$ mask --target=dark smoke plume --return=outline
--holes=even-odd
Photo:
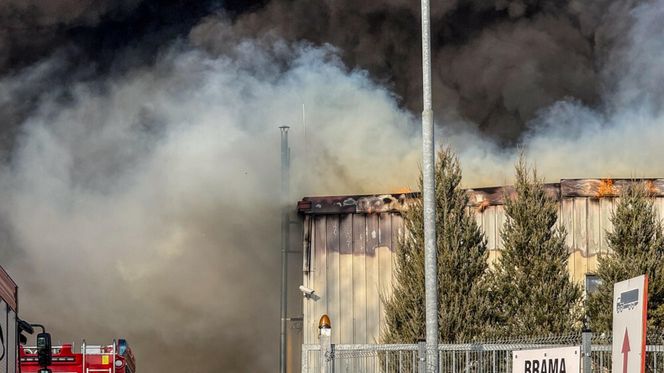
[[[607,53],[618,42],[626,27],[624,15],[634,6],[633,1],[611,1],[509,0],[484,1],[474,0],[447,0],[432,2],[432,42],[434,50],[434,110],[438,113],[439,121],[472,123],[491,136],[512,144],[526,130],[528,121],[535,117],[538,110],[566,97],[573,97],[588,105],[598,105],[602,89],[599,75],[607,63]],[[243,14],[231,22],[222,19],[226,16],[211,17],[192,32],[194,39],[211,50],[222,51],[237,38],[270,35],[292,41],[308,40],[316,44],[329,43],[339,48],[342,58],[347,65],[368,70],[375,79],[400,96],[400,102],[413,112],[421,111],[420,24],[418,1],[393,0],[389,1],[369,0],[362,1],[340,0],[311,1],[305,0],[273,0],[260,9]]]
[[[221,7],[220,2],[215,0],[193,2],[182,0],[145,1],[141,0],[66,0],[50,1],[28,0],[0,0],[0,78],[5,80],[20,75],[26,75],[26,70],[42,69],[40,74],[31,74],[33,81],[27,83],[22,79],[20,89],[12,91],[13,97],[0,96],[0,159],[9,157],[19,126],[37,106],[43,92],[51,94],[78,81],[92,81],[116,74],[121,74],[143,66],[153,64],[161,51],[179,37],[186,36],[190,29],[203,18]],[[225,2],[225,11],[231,14],[251,8],[251,4],[236,0]],[[47,65],[40,63],[46,58],[52,62]]]
[[[173,39],[185,35],[192,26],[201,23],[191,31],[194,42],[215,52],[226,51],[241,38],[262,38],[267,35],[291,42],[309,41],[316,45],[328,43],[340,49],[341,58],[349,66],[368,70],[373,78],[399,96],[401,105],[414,112],[420,112],[421,95],[419,2],[402,0],[379,1],[321,0],[201,1],[192,3],[179,0],[170,0],[158,3],[138,0],[108,1],[77,0],[46,2],[5,0],[0,7],[0,72],[22,67],[66,46],[77,51],[74,59],[104,72],[111,66],[118,67],[152,62],[161,47]],[[505,144],[515,143],[539,110],[567,97],[572,97],[590,106],[599,105],[602,92],[613,87],[604,87],[602,74],[610,73],[609,51],[625,43],[624,36],[629,24],[625,15],[640,2],[636,0],[603,0],[590,3],[582,0],[445,0],[432,3],[435,109],[440,122],[474,127]]]
[[[124,17],[135,8],[141,0],[105,0],[101,1],[91,0],[74,0],[52,1],[28,0],[3,0],[0,4],[0,72],[6,71],[12,67],[25,65],[45,56],[52,48],[66,43],[67,30],[76,27],[94,27],[106,17]]]

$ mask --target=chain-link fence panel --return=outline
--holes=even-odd
[[[611,337],[601,334],[587,334],[589,343],[583,345],[583,333],[576,333],[566,335],[535,338],[517,338],[489,341],[449,344],[440,344],[438,348],[439,354],[438,373],[512,373],[513,352],[517,351],[560,347],[581,346],[583,355],[587,354],[590,371],[585,373],[611,373]],[[303,373],[414,373],[424,372],[424,343],[419,344],[394,344],[332,345],[328,351],[321,352],[321,345],[303,345],[302,362]],[[657,373],[664,372],[664,334],[648,335],[646,351],[646,373]]]

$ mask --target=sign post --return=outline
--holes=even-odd
[[[580,365],[581,349],[578,345],[573,347],[564,347],[514,351],[513,356],[513,373],[580,373]]]
[[[614,284],[613,309],[613,333],[612,356],[612,373],[645,373],[645,356],[648,279],[646,274]]]

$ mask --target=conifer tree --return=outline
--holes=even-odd
[[[503,336],[536,336],[565,333],[579,327],[581,308],[581,289],[570,277],[568,269],[568,250],[565,244],[566,231],[556,226],[558,203],[548,196],[534,168],[530,170],[522,156],[516,165],[515,198],[506,197],[505,205],[506,221],[502,229],[503,248],[492,272],[490,292],[496,314],[495,334]]]
[[[664,236],[662,230],[662,224],[656,213],[652,200],[648,197],[646,188],[641,184],[632,184],[622,193],[621,198],[611,216],[613,231],[607,234],[607,242],[612,253],[600,256],[599,260],[597,274],[601,281],[596,293],[592,294],[588,301],[588,312],[592,330],[598,332],[612,332],[612,313],[613,287],[614,283],[644,274],[648,275],[649,280],[648,291],[648,324],[650,328],[656,328],[661,330],[664,326]]]
[[[484,278],[488,272],[486,241],[474,219],[467,211],[468,198],[464,190],[460,189],[461,172],[459,161],[448,147],[439,151],[435,171],[435,191],[437,223],[437,239],[439,299],[439,340],[453,342],[480,336],[484,325],[484,318],[482,310],[488,310],[481,304],[486,302],[484,287]],[[390,298],[383,300],[386,312],[386,327],[381,337],[384,343],[413,343],[425,336],[424,247],[423,210],[422,200],[417,200],[404,215],[406,235],[397,246],[395,278],[393,292]]]

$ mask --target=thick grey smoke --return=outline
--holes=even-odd
[[[407,126],[413,117],[398,109],[392,97],[363,73],[349,72],[336,58],[333,50],[276,43],[267,51],[249,40],[236,46],[233,58],[213,58],[199,51],[174,47],[157,65],[116,79],[78,84],[67,89],[69,98],[63,103],[59,92],[43,97],[38,110],[23,124],[16,151],[0,172],[0,215],[21,255],[13,256],[7,266],[22,288],[22,318],[44,322],[64,341],[86,337],[90,341],[125,336],[136,350],[142,372],[217,372],[274,371],[277,356],[279,291],[278,170],[279,125],[291,124],[295,155],[303,151],[302,104],[308,109],[310,161],[295,179],[312,181],[307,187],[318,192],[358,192],[389,189],[415,177],[416,137]],[[8,94],[42,69],[36,69],[14,81],[1,82]],[[288,55],[291,62],[281,70],[272,68],[272,54]],[[394,174],[393,168],[409,170]]]

